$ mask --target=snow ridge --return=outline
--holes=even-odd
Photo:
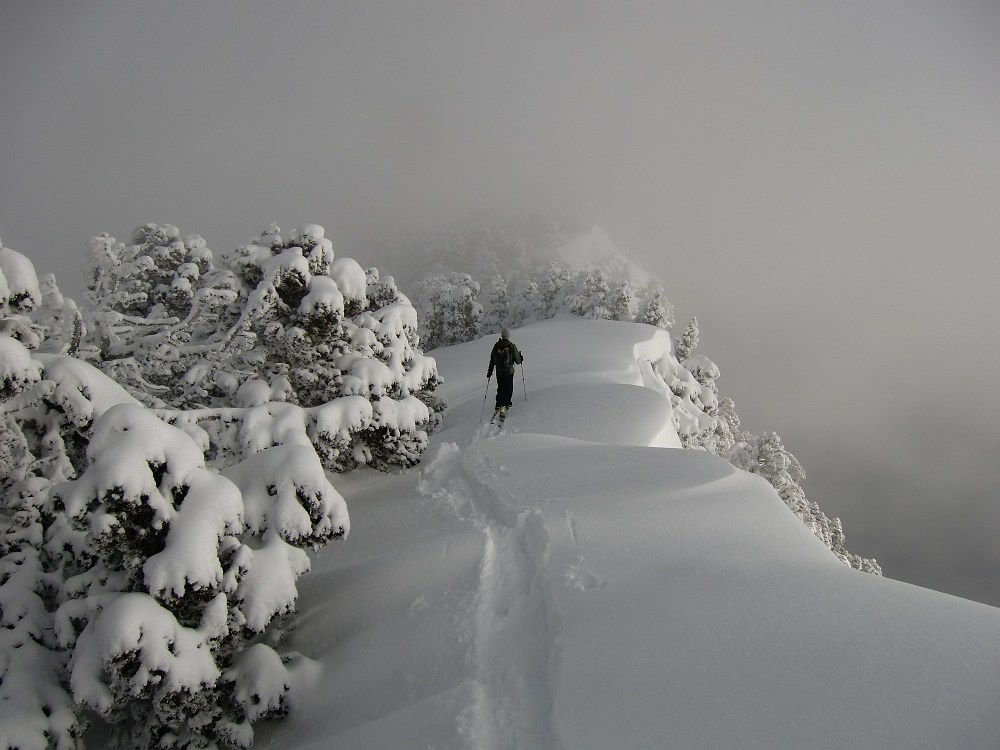
[[[671,449],[660,429],[674,407],[671,398],[654,386],[671,373],[654,366],[658,344],[647,327],[557,318],[518,329],[511,334],[528,360],[527,380],[500,434],[480,425],[490,398],[484,372],[492,340],[484,338],[435,352],[450,407],[418,471],[382,474],[365,469],[338,477],[338,489],[351,507],[352,535],[336,549],[316,555],[312,575],[303,578],[300,618],[286,645],[300,654],[291,665],[291,710],[285,722],[261,725],[254,747],[305,750],[398,747],[444,750],[596,750],[675,747],[693,750],[793,748],[879,750],[936,750],[941,747],[993,747],[1000,728],[994,699],[1000,686],[1000,617],[995,609],[852,570],[841,564],[765,482],[704,451]]]

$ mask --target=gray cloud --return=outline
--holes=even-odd
[[[711,3],[577,2],[474,4],[450,2],[282,3],[186,0],[164,3],[98,0],[84,4],[52,1],[0,5],[0,236],[78,295],[83,243],[101,230],[124,236],[138,223],[161,220],[204,235],[215,252],[226,252],[268,224],[323,223],[343,253],[355,255],[396,236],[482,210],[568,212],[600,222],[627,253],[661,276],[680,316],[699,316],[703,351],[717,360],[747,428],[779,431],[818,486],[809,494],[844,517],[849,540],[900,539],[885,561],[889,574],[963,577],[995,493],[989,429],[1000,410],[990,394],[1000,369],[996,339],[1000,176],[999,9],[996,3],[730,2]],[[973,423],[962,409],[933,413],[923,433],[958,432],[955,444],[988,446],[980,469],[963,460],[965,448],[929,465],[901,415],[927,416],[934,401],[974,408],[988,418]],[[927,565],[930,553],[904,554],[919,541],[884,523],[901,501],[929,522],[958,524],[948,561]]]
[[[878,432],[858,441],[839,436],[805,436],[799,456],[804,462],[812,457],[808,493],[830,515],[839,515],[845,520],[849,545],[854,552],[877,557],[889,576],[1000,607],[1000,551],[995,543],[995,532],[1000,520],[1000,464],[996,459],[996,445],[989,442],[990,429],[981,416],[959,408],[960,414],[944,413],[940,405],[929,405],[922,413],[912,412],[877,426]]]

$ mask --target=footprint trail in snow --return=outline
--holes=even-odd
[[[547,531],[539,511],[511,508],[492,488],[474,479],[465,468],[465,450],[453,443],[440,444],[420,486],[421,492],[438,498],[464,519],[482,530],[485,540],[475,601],[475,633],[469,657],[475,669],[469,708],[457,718],[459,732],[471,748],[487,750],[503,748],[558,748],[550,726],[552,698],[548,675],[554,646],[553,609],[546,593],[543,569]]]

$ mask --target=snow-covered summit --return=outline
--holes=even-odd
[[[666,427],[674,406],[648,374],[669,340],[652,326],[559,317],[512,331],[526,359],[516,378],[514,405],[501,435],[479,422],[493,408],[485,374],[492,337],[434,351],[450,408],[420,468],[391,476],[364,469],[337,478],[337,487],[351,508],[352,536],[318,555],[300,590],[298,626],[284,646],[293,650],[290,716],[258,731],[256,748],[352,748],[401,747],[606,750],[610,748],[839,748],[891,750],[992,747],[1000,733],[1000,610],[850,569],[839,562],[787,507],[768,484],[703,451],[671,449],[677,434]]]

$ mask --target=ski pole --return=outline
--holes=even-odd
[[[525,401],[527,401],[527,397],[525,379],[524,374],[523,361],[520,366],[522,374],[522,384],[524,391],[524,395]]]
[[[491,379],[491,374],[488,378],[487,388],[484,397],[483,405],[481,410],[481,414],[480,423],[482,423],[485,411],[486,402],[488,397],[489,388]]]

